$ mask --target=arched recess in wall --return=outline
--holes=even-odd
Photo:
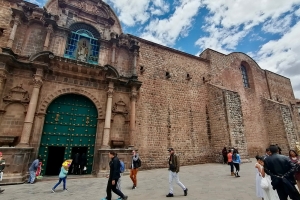
[[[112,115],[111,134],[111,142],[114,141],[123,142],[125,146],[128,146],[130,141],[129,140],[129,124],[127,106],[121,99],[119,102],[115,103],[115,104],[112,110]],[[112,144],[110,145],[113,147],[116,145]],[[119,145],[122,146],[121,142]]]
[[[17,103],[12,103],[8,105],[7,104],[4,115],[1,122],[1,126],[0,135],[2,136],[6,136],[17,137],[13,144],[14,145],[16,145],[20,139],[24,122],[25,118],[25,112],[26,110],[23,104]]]
[[[43,48],[46,36],[46,29],[42,24],[33,22],[29,24],[25,34],[25,38],[23,44],[22,55],[24,55],[29,56],[37,53],[43,51]]]
[[[255,89],[255,87],[253,77],[252,69],[248,63],[244,61],[242,61],[240,65],[241,77],[241,85],[242,83],[244,87],[247,88]]]

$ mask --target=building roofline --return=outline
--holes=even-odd
[[[176,53],[181,54],[185,56],[191,57],[192,58],[197,59],[204,62],[209,63],[210,63],[210,61],[206,59],[202,58],[201,57],[190,54],[176,49],[162,45],[148,40],[141,38],[140,37],[129,34],[128,34],[129,36],[144,42],[150,44],[150,45],[159,46],[159,47]]]
[[[290,82],[290,78],[284,76],[271,71],[265,69],[266,72],[269,72],[276,75],[281,76],[281,77],[289,80]]]

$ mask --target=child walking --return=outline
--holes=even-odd
[[[67,191],[66,184],[66,180],[68,172],[68,170],[70,166],[71,162],[69,162],[65,161],[62,166],[61,169],[59,176],[59,182],[53,187],[51,191],[54,193],[55,193],[55,190],[57,186],[61,184],[62,180],[63,182],[63,190],[66,191]]]

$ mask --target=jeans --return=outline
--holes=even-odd
[[[28,183],[34,183],[36,176],[36,171],[29,171],[30,175],[28,181]]]
[[[137,176],[138,168],[134,168],[136,169],[131,169],[130,172],[130,177],[135,187],[136,185],[137,187]]]
[[[60,184],[63,180],[63,188],[65,191],[66,187],[66,178],[68,177],[63,177],[65,178],[59,178],[59,181],[53,188],[54,191],[59,184],[60,186]]]
[[[170,171],[169,172],[169,193],[172,194],[173,194],[173,180],[175,180],[178,185],[184,190],[187,188],[179,181],[179,177],[178,173]]]
[[[231,172],[234,172],[234,167],[233,162],[228,162],[228,165],[230,165]]]
[[[106,199],[109,200],[111,200],[112,196],[111,191],[112,191],[116,194],[122,198],[124,198],[124,194],[119,190],[115,187],[117,187],[118,180],[120,179],[115,180],[115,184],[113,185],[112,186],[112,181],[113,180],[109,179],[107,185],[107,190],[106,188],[107,195]]]

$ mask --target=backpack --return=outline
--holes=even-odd
[[[125,165],[123,161],[120,161],[120,173],[124,173],[125,169]]]
[[[138,160],[135,162],[137,162],[137,166],[138,168],[141,167],[141,161],[139,157]]]

